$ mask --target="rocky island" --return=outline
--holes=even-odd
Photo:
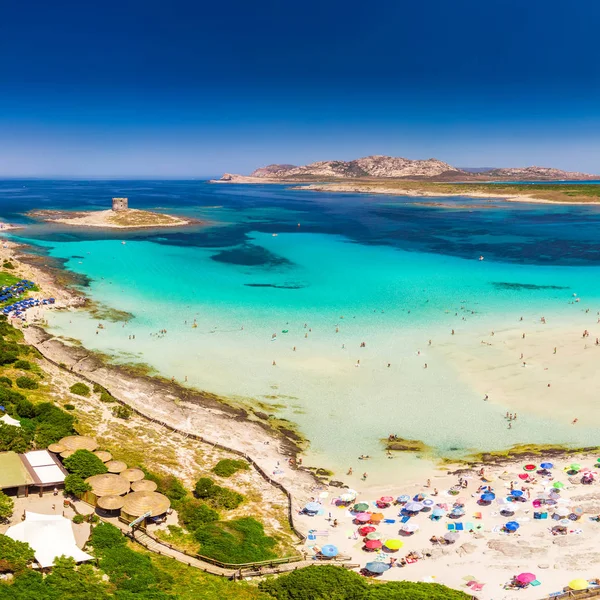
[[[174,227],[192,224],[192,220],[184,219],[166,214],[143,210],[129,208],[127,198],[112,198],[112,209],[97,211],[71,211],[49,210],[35,210],[27,213],[30,217],[46,221],[75,226],[94,227],[118,229],[153,228],[158,227]]]

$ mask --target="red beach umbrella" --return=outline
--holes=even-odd
[[[380,499],[381,502],[387,503],[391,503],[394,501],[394,497],[390,496],[382,496]]]
[[[373,550],[378,549],[382,547],[383,544],[381,540],[367,540],[364,545],[366,549]]]
[[[523,473],[518,475],[519,479],[524,480],[528,479],[529,475],[525,474],[527,473]]]
[[[364,537],[370,533],[375,532],[376,528],[372,526],[368,525],[368,526],[359,527],[358,532],[361,537]]]
[[[533,471],[537,469],[536,465],[532,464],[528,464],[523,467],[525,471]]]
[[[536,575],[534,574],[525,572],[520,574],[516,576],[516,580],[521,583],[524,584],[528,584],[536,580]]]

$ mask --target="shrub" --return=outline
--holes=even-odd
[[[276,540],[265,535],[263,525],[251,517],[245,517],[236,520],[212,523],[202,526],[194,532],[194,537],[200,544],[200,554],[225,562],[237,564],[242,563],[260,561],[275,558],[276,554],[272,550],[276,544]]]
[[[116,401],[114,397],[109,393],[105,391],[102,391],[100,395],[100,401],[106,403],[111,403]]]
[[[0,451],[13,451],[17,453],[23,453],[30,449],[32,438],[32,434],[22,427],[20,428],[10,426],[0,422]]]
[[[35,405],[24,397],[21,398],[16,401],[16,410],[19,416],[23,418],[32,418],[36,416]]]
[[[90,388],[85,384],[80,382],[76,382],[78,383],[73,384],[70,388],[71,393],[82,396],[87,397],[90,395]]]
[[[227,459],[222,459],[212,468],[212,472],[221,477],[227,478],[231,476],[240,470],[248,470],[249,466],[247,462],[243,460]]]
[[[206,500],[207,504],[217,509],[221,509],[232,510],[238,507],[244,500],[244,496],[230,489],[216,485],[210,478],[200,478],[196,484],[195,493],[198,498]]]
[[[38,389],[38,383],[33,378],[26,376],[21,376],[16,379],[16,383],[19,388],[26,389]]]
[[[31,370],[32,366],[30,362],[22,359],[16,361],[13,366],[16,368],[24,370]]]
[[[219,513],[200,501],[191,499],[182,503],[178,511],[178,515],[180,522],[184,524],[189,531],[193,531],[199,528],[199,527],[219,520]]]
[[[12,387],[13,382],[12,381],[9,377],[4,376],[0,376],[0,385],[3,385],[7,387]]]
[[[0,520],[4,520],[9,518],[12,514],[14,509],[14,503],[13,499],[5,494],[0,490]]]
[[[71,474],[66,476],[64,483],[65,485],[65,491],[70,494],[72,494],[79,497],[87,491],[91,490],[91,486],[87,483],[79,476],[74,474]]]
[[[78,524],[84,523],[85,519],[84,515],[81,515],[77,514],[72,518],[73,523]]]
[[[105,465],[96,455],[89,451],[84,449],[80,449],[75,452],[64,460],[64,467],[71,473],[78,476],[83,479],[99,474],[103,474],[107,472],[107,468]]]
[[[182,500],[188,495],[188,491],[177,478],[171,475],[162,476],[148,471],[144,470],[146,478],[157,483],[157,491],[168,497],[172,503],[176,503]]]
[[[34,553],[29,544],[22,542],[13,540],[7,536],[0,534],[0,573],[13,572],[17,573],[26,569],[27,565],[33,561],[34,557]]]
[[[14,265],[11,262],[7,260],[6,259],[3,263],[3,268],[11,270],[15,269]]]
[[[93,383],[93,387],[92,388],[94,393],[99,393],[103,391],[103,388],[97,383]]]
[[[132,409],[127,406],[122,405],[118,405],[112,408],[112,413],[115,417],[127,420],[131,417],[133,413]]]

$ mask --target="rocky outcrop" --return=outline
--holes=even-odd
[[[507,180],[533,181],[540,180],[595,180],[598,176],[577,172],[566,171],[554,168],[534,166],[529,167],[496,169],[486,172],[486,175],[496,179],[501,178]]]

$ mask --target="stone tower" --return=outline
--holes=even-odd
[[[112,198],[112,210],[115,211],[123,211],[128,210],[128,198]]]

